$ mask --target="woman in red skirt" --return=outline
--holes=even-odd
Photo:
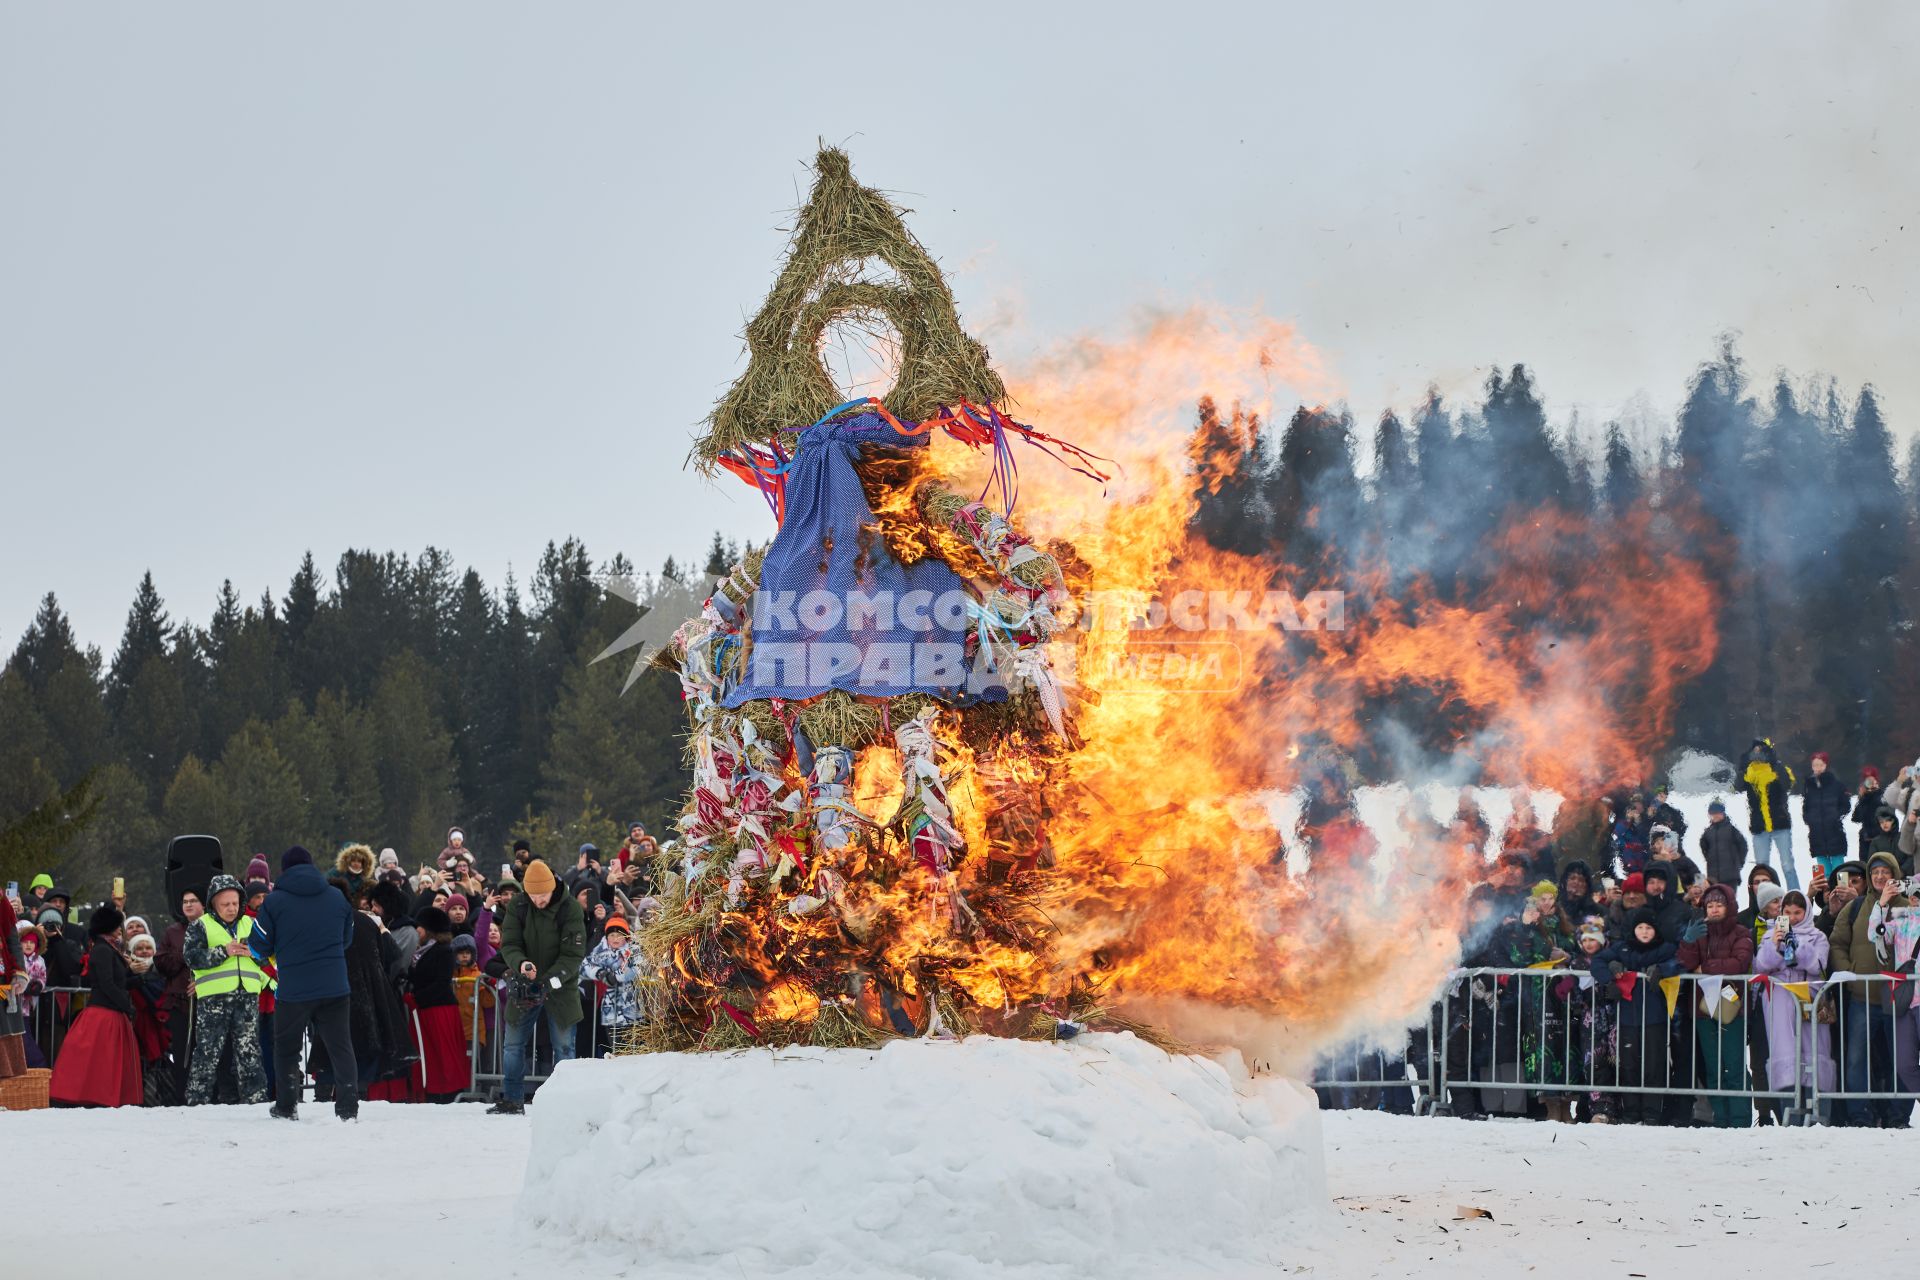
[[[125,920],[122,913],[108,904],[95,909],[87,927],[91,944],[85,968],[90,990],[89,1002],[73,1024],[56,1057],[50,1084],[51,1103],[69,1106],[139,1106],[143,1100],[140,1054],[134,1034],[134,1010],[129,990],[129,967],[116,945]]]
[[[446,1104],[471,1085],[471,1071],[454,982],[456,965],[452,942],[453,921],[445,910],[429,906],[416,913],[415,923],[423,940],[410,968],[410,998],[421,1059],[414,1069],[412,1084],[429,1101]]]

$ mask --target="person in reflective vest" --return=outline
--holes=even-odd
[[[267,1091],[260,1047],[258,1013],[259,995],[271,981],[247,945],[255,923],[241,914],[242,886],[233,876],[217,875],[209,885],[209,909],[188,928],[184,949],[186,961],[193,974],[194,1011],[187,1104],[265,1102]]]

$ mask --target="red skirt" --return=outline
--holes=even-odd
[[[124,1014],[90,1005],[80,1013],[60,1048],[50,1080],[50,1098],[53,1103],[110,1107],[142,1105],[143,1097],[140,1055],[131,1020]]]
[[[414,1069],[414,1083],[424,1094],[444,1094],[461,1092],[469,1088],[471,1081],[468,1047],[458,1005],[446,1005],[415,1010],[421,1061]]]

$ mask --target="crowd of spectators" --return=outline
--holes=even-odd
[[[490,876],[456,827],[435,859],[409,873],[395,850],[348,843],[322,876],[303,849],[287,852],[277,880],[265,855],[253,855],[242,878],[223,873],[179,890],[159,931],[120,898],[85,910],[47,873],[1,902],[0,1079],[51,1065],[54,1105],[191,1105],[274,1101],[277,1114],[291,1114],[293,1091],[331,1099],[339,1070],[316,1033],[303,1062],[275,1064],[275,1018],[281,991],[269,900],[285,894],[338,894],[352,910],[344,952],[350,998],[345,1011],[358,1095],[375,1100],[442,1103],[483,1094],[475,1075],[498,1075],[496,1113],[522,1110],[529,1071],[577,1056],[603,1055],[623,1046],[638,1024],[647,965],[632,935],[652,914],[656,842],[637,822],[610,857],[584,844],[556,872],[522,840]]]

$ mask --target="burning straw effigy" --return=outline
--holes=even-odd
[[[1102,459],[1009,418],[1005,388],[980,344],[963,332],[945,278],[886,197],[855,182],[843,152],[824,149],[779,279],[745,332],[750,364],[712,413],[691,457],[709,475],[723,469],[759,489],[780,525],[772,542],[734,567],[661,658],[679,676],[690,721],[691,793],[660,869],[661,905],[638,939],[657,969],[644,1038],[649,1049],[719,1049],[754,1044],[859,1045],[940,1031],[1055,1036],[1100,1018],[1092,988],[1056,973],[1049,959],[1050,783],[1073,744],[1073,705],[1053,666],[1076,561],[1069,545],[1037,546],[1009,522],[1016,491],[1013,442],[1021,441],[1100,482]],[[828,326],[845,318],[884,318],[899,333],[899,376],[887,396],[842,403],[819,353]],[[978,499],[958,494],[931,475],[927,460],[936,435],[991,454],[992,478]],[[893,278],[864,278],[875,263]]]

